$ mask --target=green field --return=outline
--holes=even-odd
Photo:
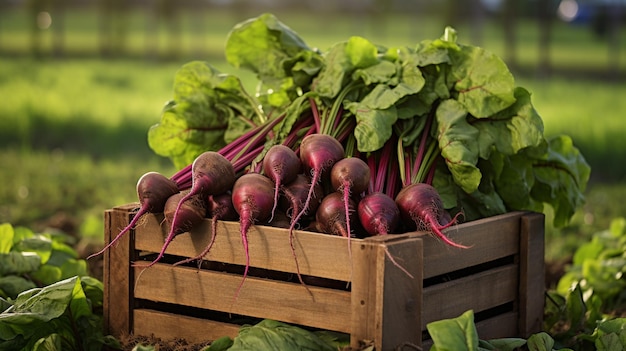
[[[249,88],[255,85],[250,73],[238,72],[224,62],[221,55],[227,32],[244,15],[231,13],[204,13],[212,20],[192,21],[183,33],[180,57],[166,61],[142,57],[145,46],[144,18],[137,14],[131,17],[133,30],[128,35],[128,46],[138,50],[132,57],[105,60],[91,56],[97,50],[96,29],[90,27],[96,19],[94,12],[68,14],[68,23],[75,23],[82,31],[70,31],[65,44],[75,57],[62,59],[47,57],[36,59],[20,53],[28,51],[28,32],[22,24],[25,12],[9,18],[4,12],[0,21],[1,49],[12,54],[0,56],[0,95],[5,103],[0,105],[0,185],[0,221],[39,228],[65,221],[77,234],[101,241],[102,227],[101,218],[103,209],[136,200],[134,185],[140,175],[152,169],[169,175],[175,171],[168,160],[158,157],[147,147],[147,129],[159,120],[161,107],[171,97],[173,77],[179,66],[192,59],[205,59],[223,71],[240,74]],[[611,217],[626,214],[622,199],[626,193],[626,176],[626,139],[622,138],[626,105],[626,85],[614,80],[582,79],[576,74],[559,74],[548,78],[518,73],[517,83],[532,92],[534,104],[544,120],[546,135],[565,134],[571,135],[592,166],[592,181],[587,192],[588,204],[575,217],[570,227],[560,231],[548,230],[553,244],[548,250],[549,256],[556,257],[576,246],[576,237],[607,227]],[[354,20],[341,21],[325,18],[322,26],[309,16],[290,13],[283,20],[294,29],[312,46],[326,47],[353,34],[360,34],[385,45],[412,45],[420,40],[438,37],[443,28],[435,19],[421,19],[418,25],[411,17],[401,16],[385,19],[386,29],[378,31],[370,19],[358,25]],[[595,39],[587,29],[556,25],[554,36],[553,65],[569,72],[576,67],[605,72],[607,63],[606,44]],[[534,27],[520,31],[518,62],[531,68],[538,57]],[[502,55],[503,45],[499,27],[492,23],[487,23],[481,45]],[[469,36],[468,27],[457,27],[462,42]],[[44,33],[44,46],[50,49],[50,33]],[[620,48],[626,58],[626,44]],[[79,58],[77,54],[80,49],[85,57]]]

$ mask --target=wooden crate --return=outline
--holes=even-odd
[[[347,238],[300,231],[295,233],[295,246],[301,273],[307,277],[309,291],[295,279],[295,263],[290,249],[287,230],[263,226],[254,226],[248,234],[251,270],[235,302],[235,293],[241,282],[245,258],[237,222],[219,222],[215,244],[202,267],[172,265],[185,257],[193,257],[204,249],[211,236],[209,219],[195,230],[175,237],[163,261],[142,272],[133,263],[154,258],[154,253],[159,251],[166,233],[162,215],[145,215],[138,226],[105,254],[104,283],[105,287],[104,314],[106,332],[118,337],[123,334],[152,335],[165,339],[180,337],[192,342],[211,340],[224,336],[235,336],[241,324],[258,319],[269,318],[300,326],[348,333],[354,346],[361,340],[373,340],[377,350],[392,350],[400,344],[429,345],[426,323],[456,316],[473,308],[480,338],[525,337],[541,330],[544,298],[544,215],[536,213],[515,212],[462,224],[446,230],[452,239],[472,247],[468,249],[451,248],[429,234],[418,232],[363,239],[351,239],[349,251]],[[131,220],[137,205],[130,204],[105,211],[105,236],[108,243]],[[391,262],[386,250],[411,274],[412,279]]]

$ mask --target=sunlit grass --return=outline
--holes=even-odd
[[[89,215],[100,217],[104,210],[122,204],[137,201],[135,185],[139,177],[147,171],[158,171],[168,176],[175,171],[171,164],[158,157],[141,159],[131,158],[101,159],[96,161],[90,155],[73,151],[69,152],[57,149],[46,151],[32,151],[27,153],[13,150],[1,149],[0,154],[3,164],[0,177],[0,223],[8,222],[18,225],[26,225],[34,227],[43,226],[56,216],[62,215],[74,221],[76,225],[80,225],[81,219]]]

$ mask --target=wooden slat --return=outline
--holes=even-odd
[[[351,263],[348,251],[348,242],[346,238],[302,231],[294,231],[294,244],[301,274],[345,281],[349,281]],[[248,239],[251,266],[266,269],[295,273],[296,268],[294,259],[289,242],[288,231],[284,229],[265,226],[252,226],[247,235]],[[218,221],[218,232],[214,245],[205,259],[220,262],[245,265],[245,255],[242,244],[240,231],[238,222]],[[180,256],[191,257],[201,253],[210,240],[211,232],[210,220],[205,220],[202,224],[190,232],[177,236],[167,249],[167,253]],[[135,245],[137,249],[152,252],[159,252],[163,244],[163,238],[167,235],[165,226],[161,227],[162,215],[148,215],[145,222],[137,230],[136,241]],[[360,240],[354,238],[353,245]]]
[[[184,267],[174,267],[164,264],[157,264],[153,267],[144,270],[138,278],[135,289],[135,297],[138,298],[201,308],[261,318],[268,318],[290,323],[350,333],[350,292],[309,286],[312,296],[305,287],[297,283],[289,283],[251,277],[247,277],[235,301],[236,292],[242,281],[243,276]],[[138,275],[142,268],[135,268]]]
[[[105,332],[118,338],[131,332],[132,310],[132,299],[130,282],[131,240],[131,235],[129,234],[121,237],[116,244],[104,253],[104,266],[103,277],[104,295],[103,306],[104,316],[103,314]],[[105,244],[107,244],[130,222],[130,215],[134,206],[128,206],[106,211],[104,215],[105,233]]]
[[[545,273],[544,240],[544,227],[545,215],[538,213],[529,213],[523,217],[521,222],[520,247],[520,282],[519,286],[520,292],[520,318],[518,335],[527,337],[542,330],[544,306]]]
[[[387,255],[385,255],[385,263],[383,287],[383,301],[382,336],[375,344],[377,350],[397,350],[400,343],[408,342],[417,345],[421,344],[421,331],[420,333],[422,302],[422,280],[423,254],[422,239],[412,238],[403,241],[386,244],[389,254],[402,269],[395,265]]]
[[[237,335],[240,327],[239,325],[232,324],[197,318],[185,316],[159,311],[144,309],[136,309],[133,327],[134,335],[147,336],[153,335],[165,340],[184,339],[190,343],[200,343],[208,341],[213,341],[224,336],[229,336],[233,338]]]
[[[364,241],[401,240],[410,237],[421,237],[425,240],[424,249],[424,279],[513,254],[519,253],[519,231],[521,212],[512,212],[454,226],[444,231],[450,238],[472,248],[462,249],[449,247],[433,236],[425,232],[414,232],[380,238],[369,238]],[[350,280],[349,257],[345,238],[295,230],[295,239],[296,253],[302,274],[346,281]],[[296,269],[295,264],[285,229],[263,226],[253,226],[248,233],[249,251],[256,253],[250,257],[251,266],[294,273]],[[238,223],[219,221],[218,226],[218,234],[213,248],[207,259],[226,263],[245,264],[245,256],[242,246]],[[189,257],[200,253],[210,241],[210,221],[206,220],[202,225],[188,233],[180,234],[168,247],[167,253],[180,256]],[[136,249],[152,252],[159,252],[163,243],[163,238],[167,235],[165,227],[160,225],[163,219],[161,215],[147,215],[143,224],[137,228]],[[335,262],[331,270],[326,262]],[[352,239],[352,246],[362,240]]]
[[[366,242],[361,242],[357,249],[352,251],[353,261],[354,263],[352,276],[351,307],[351,343],[353,347],[357,346],[359,341],[364,340],[378,340],[382,335],[378,335],[379,327],[382,322],[382,291],[379,291],[382,287],[384,268],[382,264],[384,257],[384,252],[380,249],[380,245]]]
[[[420,312],[421,304],[421,256],[421,240],[417,238],[405,238],[404,240],[378,243],[363,241],[353,253],[354,269],[352,283],[352,322],[351,343],[354,347],[358,346],[358,342],[364,340],[374,340],[376,350],[394,350],[399,339],[416,343],[421,342],[421,333],[418,332],[421,318]],[[412,278],[392,263],[386,255],[385,248],[389,251],[390,255],[410,274]]]
[[[517,327],[519,316],[519,314],[515,312],[506,312],[485,320],[479,321],[475,323],[479,337],[484,340],[496,339],[497,338],[513,337],[517,336]]]
[[[515,301],[518,293],[518,267],[511,264],[475,274],[458,279],[424,288],[423,295],[422,326],[425,330],[426,324],[437,320],[457,317],[467,310],[472,309],[477,312],[509,302]]]
[[[458,225],[445,230],[445,234],[454,241],[471,247],[467,249],[456,248],[445,245],[442,241],[429,234],[423,233],[414,234],[424,239],[424,279],[483,263],[518,253],[519,249],[519,233],[521,212],[512,212],[506,214],[478,220]]]

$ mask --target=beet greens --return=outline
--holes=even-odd
[[[317,134],[333,136],[343,148],[343,157],[354,157],[364,160],[370,168],[371,180],[365,195],[380,193],[394,199],[404,186],[421,183],[429,184],[437,191],[441,204],[437,221],[440,227],[450,225],[461,212],[465,221],[517,210],[541,211],[546,203],[555,209],[555,226],[565,225],[582,202],[590,171],[585,160],[568,136],[544,137],[542,119],[532,104],[530,92],[517,86],[511,72],[500,58],[483,48],[460,43],[454,29],[447,27],[441,37],[401,46],[387,47],[357,36],[350,37],[322,51],[310,48],[302,38],[271,14],[264,14],[236,25],[227,37],[226,60],[235,67],[251,70],[259,80],[258,90],[254,95],[246,93],[237,77],[220,74],[208,64],[196,62],[183,67],[176,77],[174,100],[163,109],[162,123],[149,132],[150,145],[157,153],[170,157],[181,171],[172,177],[181,189],[191,186],[187,164],[202,151],[216,150],[234,164],[238,177],[247,172],[261,172],[263,158],[273,145],[285,145],[301,157],[303,140]],[[301,206],[300,212],[291,214],[293,228],[306,226]],[[328,181],[317,175],[313,182],[321,181],[328,193]],[[397,231],[407,230],[411,226],[401,222]]]

